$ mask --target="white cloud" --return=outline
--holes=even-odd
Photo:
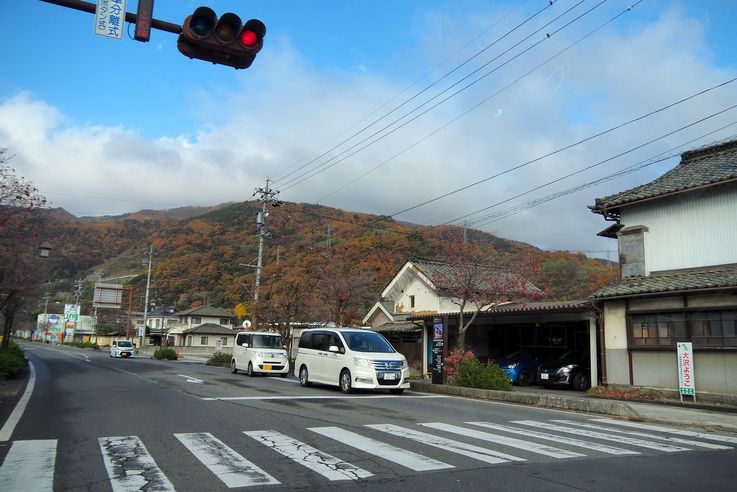
[[[389,110],[392,104],[361,120],[402,91],[408,82],[391,80],[363,66],[349,71],[317,69],[284,39],[272,38],[267,63],[259,57],[258,69],[236,74],[240,85],[213,94],[210,87],[191,91],[189,103],[198,109],[202,125],[186,135],[171,135],[150,141],[129,128],[90,126],[75,122],[40,96],[22,93],[0,101],[0,140],[16,157],[13,163],[54,202],[77,215],[116,214],[139,209],[211,204],[249,199],[254,187],[300,167]],[[339,147],[328,171],[290,187],[282,180],[284,200],[314,202],[374,168],[380,166],[359,181],[329,196],[324,205],[387,215],[523,163],[733,76],[714,65],[702,26],[678,10],[623,33],[610,31],[595,37],[516,84],[425,141],[392,158],[498,90],[568,42],[562,34],[540,54],[513,63],[395,133],[351,157],[350,144]],[[730,104],[735,98],[735,88],[728,89],[526,167],[396,218],[431,225],[467,214],[594,163]],[[594,236],[608,224],[587,210],[594,199],[652,179],[658,174],[651,170],[562,198],[484,227],[495,234],[549,248],[599,250],[615,248],[614,243]],[[498,210],[602,176],[687,139],[679,134],[662,143],[565,182],[492,209]],[[442,35],[455,41],[472,26],[484,25],[484,15],[475,12],[466,19],[428,17]],[[426,94],[389,116],[378,128],[398,118],[426,98]],[[717,126],[710,124],[686,133],[693,137]],[[328,156],[289,176],[295,178]],[[439,52],[432,65],[448,54]],[[392,102],[406,100],[411,90]],[[427,41],[438,40],[432,29]],[[431,53],[419,46],[412,51]]]

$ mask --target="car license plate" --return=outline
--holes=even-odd
[[[397,378],[396,374],[394,373],[385,373],[384,375],[384,379],[387,380],[396,380]]]
[[[130,355],[130,353],[126,352],[122,352],[121,355],[121,357],[129,357]]]
[[[264,364],[263,366],[263,370],[267,370],[268,371],[272,370],[272,365],[268,364]]]
[[[541,373],[540,375],[540,379],[542,380],[546,380],[549,379],[549,375],[546,373]]]

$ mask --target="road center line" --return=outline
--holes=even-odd
[[[395,395],[376,395],[354,396],[335,396],[315,395],[313,396],[269,396],[215,397],[203,397],[202,400],[209,401],[214,401],[219,400],[226,401],[249,400],[316,400],[339,399],[380,399],[384,398],[391,399],[416,399],[439,398],[446,398],[442,395],[416,396],[406,395],[399,397]]]

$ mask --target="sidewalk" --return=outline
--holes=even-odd
[[[737,408],[682,404],[678,401],[650,402],[637,402],[599,398],[576,392],[514,387],[513,391],[509,392],[460,387],[447,385],[437,385],[424,381],[411,381],[411,390],[413,391],[489,400],[597,414],[622,418],[634,421],[647,422],[681,426],[685,425],[700,427],[706,430],[733,432],[737,433]]]

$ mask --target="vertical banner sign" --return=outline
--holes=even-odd
[[[76,326],[79,319],[79,306],[74,304],[65,304],[64,317],[64,328],[65,332],[64,336],[67,338],[73,337]]]
[[[433,362],[432,369],[432,384],[443,384],[444,360],[444,327],[442,318],[434,318],[433,323],[433,339],[432,358]]]
[[[97,5],[95,13],[95,20],[94,33],[106,37],[118,39],[122,39],[123,30],[125,25],[126,11],[126,0],[97,0]]]
[[[695,401],[695,374],[694,369],[692,343],[690,342],[679,342],[677,345],[677,351],[679,375],[679,392],[682,399],[682,395],[688,395],[693,396]]]

